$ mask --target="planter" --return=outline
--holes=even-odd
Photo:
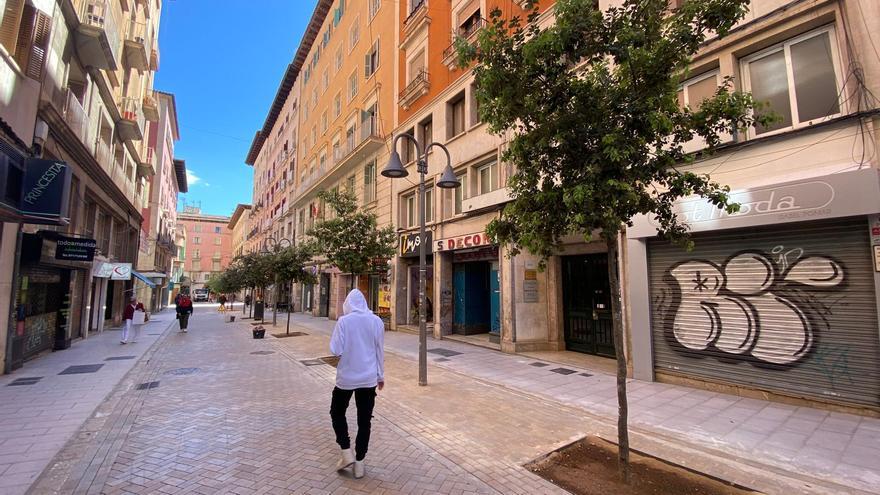
[[[255,339],[263,339],[265,335],[265,329],[263,328],[254,328],[256,329],[252,329],[253,337]]]
[[[228,315],[226,321],[228,323],[236,322],[235,321],[235,316],[233,315]]]

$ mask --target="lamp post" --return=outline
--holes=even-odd
[[[293,246],[291,240],[284,238],[276,239],[272,237],[267,237],[264,243],[262,252],[266,254],[273,253],[277,253],[279,249],[285,248],[284,243],[287,243],[287,248]],[[277,322],[277,313],[278,293],[279,289],[277,272],[276,272],[274,283],[275,288],[273,300],[273,328]],[[271,241],[272,247],[272,251],[269,251],[267,248]],[[288,332],[289,330],[289,309],[288,307]]]
[[[427,341],[426,318],[426,275],[425,216],[425,176],[428,172],[427,155],[428,151],[434,147],[442,149],[446,156],[447,164],[440,178],[436,183],[437,187],[447,189],[457,188],[461,185],[454,173],[451,166],[451,159],[448,149],[440,143],[432,143],[423,148],[421,144],[411,134],[398,134],[392,142],[392,152],[388,163],[381,173],[382,176],[394,179],[407,177],[409,173],[403,165],[396,149],[397,143],[402,137],[414,143],[417,154],[417,170],[420,176],[419,189],[419,289],[419,386],[427,386]]]

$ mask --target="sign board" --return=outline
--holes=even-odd
[[[65,237],[61,235],[58,239],[55,254],[55,258],[59,260],[76,261],[83,261],[87,262],[93,260],[97,243],[95,239]]]
[[[875,271],[880,272],[880,246],[874,246],[874,255],[875,267]]]
[[[391,288],[390,284],[382,284],[379,286],[378,297],[378,307],[385,309],[390,309],[391,305]]]
[[[109,278],[112,280],[131,280],[132,263],[119,263],[99,262],[93,265],[92,276],[100,278]]]
[[[64,162],[52,160],[34,159],[27,159],[25,166],[25,173],[22,185],[22,195],[20,203],[20,212],[28,218],[28,223],[57,224],[65,224],[69,223],[68,212],[69,198],[71,182],[71,171],[69,166]]]
[[[538,291],[537,270],[535,269],[526,268],[524,271],[523,294],[523,302],[530,303],[538,302]]]
[[[400,236],[399,247],[399,256],[403,258],[418,257],[421,243],[421,239],[418,233],[412,233],[408,234],[403,234]],[[433,233],[429,231],[425,233],[424,241],[426,244],[426,254],[432,254],[432,247]]]
[[[434,251],[438,252],[443,251],[450,251],[464,249],[477,248],[492,245],[486,234],[484,233],[478,233],[444,239],[440,239],[434,242]]]

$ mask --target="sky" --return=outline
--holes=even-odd
[[[186,161],[189,179],[189,192],[179,196],[179,209],[186,205],[200,206],[204,214],[231,215],[237,203],[251,203],[253,170],[244,161],[255,132],[262,127],[284,71],[292,59],[315,5],[315,0],[164,0],[160,29],[160,65],[154,81],[154,89],[175,94],[180,136],[175,148],[175,157]]]

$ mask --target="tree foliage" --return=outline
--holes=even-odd
[[[621,6],[598,11],[593,0],[557,0],[555,24],[541,29],[535,9],[527,20],[503,18],[498,10],[491,13],[491,24],[481,32],[475,45],[459,45],[459,64],[477,62],[474,68],[481,117],[495,133],[514,131],[504,158],[516,168],[508,183],[513,197],[500,218],[489,226],[489,234],[512,245],[514,254],[522,247],[545,259],[558,251],[562,237],[573,233],[589,237],[596,231],[611,239],[639,213],[656,217],[661,236],[687,243],[687,229],[673,213],[673,204],[678,198],[696,194],[732,214],[739,206],[728,201],[729,188],[701,175],[679,169],[694,159],[683,147],[695,138],[704,140],[709,154],[722,142],[722,137],[753,125],[756,105],[749,94],[733,91],[731,81],[725,80],[714,95],[696,107],[679,107],[677,93],[680,82],[686,77],[691,58],[710,36],[724,36],[747,11],[749,0],[685,0],[680,8],[670,11],[667,0],[625,0]],[[756,118],[767,123],[772,117],[765,115]]]
[[[397,239],[393,227],[378,228],[376,214],[359,209],[356,195],[349,191],[324,191],[319,196],[334,213],[332,218],[319,221],[309,234],[314,238],[316,245],[316,252],[326,257],[327,261],[346,273],[357,275],[365,274],[373,270],[375,260],[393,257],[395,253]]]

